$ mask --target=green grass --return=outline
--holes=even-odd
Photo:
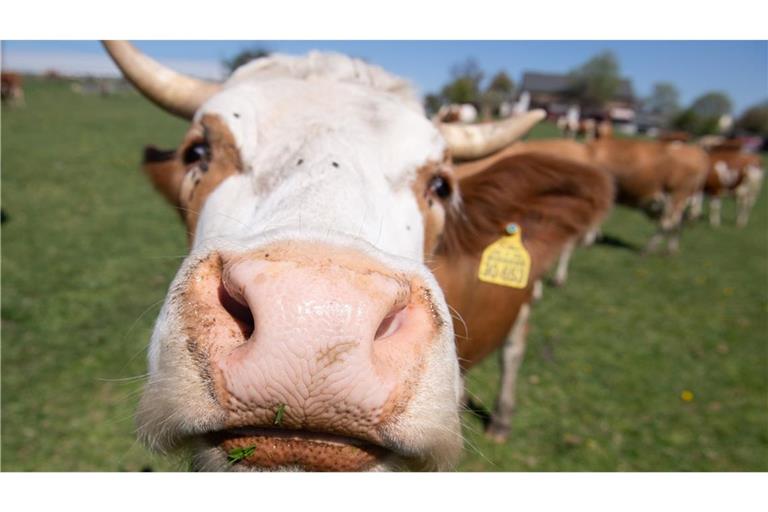
[[[139,171],[141,147],[148,142],[169,147],[177,145],[187,124],[165,115],[133,93],[104,98],[74,95],[64,85],[29,81],[26,109],[2,110],[2,206],[11,219],[2,228],[2,470],[182,470],[180,463],[151,455],[134,441],[132,416],[143,381],[146,346],[161,300],[186,250],[185,234],[173,210],[154,192]],[[702,223],[685,231],[679,257],[644,257],[624,248],[601,245],[575,252],[569,284],[563,289],[546,288],[543,301],[535,306],[526,357],[521,370],[518,409],[509,443],[499,446],[484,440],[479,419],[465,414],[467,444],[461,470],[768,470],[768,196],[762,195],[747,230],[733,228],[734,205],[726,204],[724,228],[715,230]],[[635,211],[616,209],[604,232],[639,247],[653,231],[652,225]],[[499,372],[495,357],[469,374],[469,389],[486,408],[493,404]],[[533,136],[556,135],[552,126],[543,125]],[[684,389],[695,394],[691,402],[681,400]]]

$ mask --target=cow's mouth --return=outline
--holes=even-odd
[[[272,471],[279,470],[326,471],[368,471],[393,456],[393,452],[386,448],[360,439],[338,435],[297,430],[254,428],[237,428],[207,434],[206,439],[225,453],[228,465],[235,469]]]

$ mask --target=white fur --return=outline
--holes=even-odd
[[[194,264],[215,251],[246,251],[278,241],[311,240],[347,247],[376,259],[396,271],[420,277],[428,285],[442,323],[408,407],[386,431],[387,441],[402,453],[424,458],[424,467],[445,469],[456,461],[462,444],[458,413],[461,385],[450,314],[439,286],[423,262],[424,224],[412,189],[417,169],[429,162],[441,160],[446,146],[435,127],[426,119],[408,83],[364,62],[338,55],[314,53],[305,58],[280,56],[259,60],[236,71],[220,93],[208,100],[195,115],[197,120],[207,113],[219,116],[233,134],[245,171],[224,180],[208,197],[200,213],[191,253],[179,270],[156,325],[149,354],[150,381],[139,411],[140,431],[149,445],[161,450],[174,447],[179,435],[190,435],[220,428],[224,412],[206,393],[177,322],[184,307],[180,302],[182,289]]]
[[[229,178],[209,198],[197,227],[197,242],[214,237],[236,237],[259,231],[295,226],[335,230],[367,241],[384,251],[416,259],[422,259],[422,240],[407,233],[423,233],[418,207],[410,188],[416,170],[430,160],[440,160],[445,148],[444,141],[411,100],[403,83],[375,67],[366,75],[360,62],[337,55],[330,55],[326,62],[314,53],[303,67],[297,58],[279,57],[252,64],[238,71],[221,92],[206,103],[195,115],[216,114],[224,120],[234,136],[247,173]],[[330,64],[329,73],[319,72],[322,61]],[[347,76],[356,72],[362,82],[356,83]],[[382,90],[370,87],[369,83],[382,84]],[[285,75],[295,72],[302,80]],[[349,79],[340,82],[337,74]]]

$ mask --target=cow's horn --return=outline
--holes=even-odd
[[[544,110],[538,109],[496,122],[470,125],[464,125],[457,123],[437,123],[439,128],[449,147],[454,158],[460,160],[471,160],[480,158],[496,152],[527,133],[535,125],[547,116]]]
[[[168,112],[187,119],[191,119],[198,108],[210,97],[220,89],[220,85],[180,74],[164,66],[140,52],[130,43],[126,41],[103,41],[104,46],[125,77],[146,97]]]

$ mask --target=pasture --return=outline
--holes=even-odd
[[[173,147],[180,141],[187,124],[170,117],[134,93],[105,97],[76,95],[66,84],[27,80],[25,109],[2,109],[2,206],[9,219],[2,227],[2,469],[8,471],[125,471],[186,469],[181,462],[152,455],[134,441],[132,416],[146,371],[145,352],[151,329],[168,285],[186,250],[185,234],[176,214],[151,187],[138,168],[144,144]],[[640,256],[639,250],[654,228],[639,212],[617,208],[604,228],[605,241],[574,254],[569,283],[562,289],[546,287],[543,300],[535,306],[518,389],[518,410],[509,442],[500,446],[484,439],[479,415],[464,412],[465,453],[460,471],[768,471],[768,196],[764,190],[746,230],[734,228],[734,201],[725,201],[723,227],[713,230],[704,221],[686,227],[679,256]],[[499,371],[494,357],[468,374],[469,389],[479,412],[492,408]],[[536,128],[531,137],[555,136],[552,125]]]

